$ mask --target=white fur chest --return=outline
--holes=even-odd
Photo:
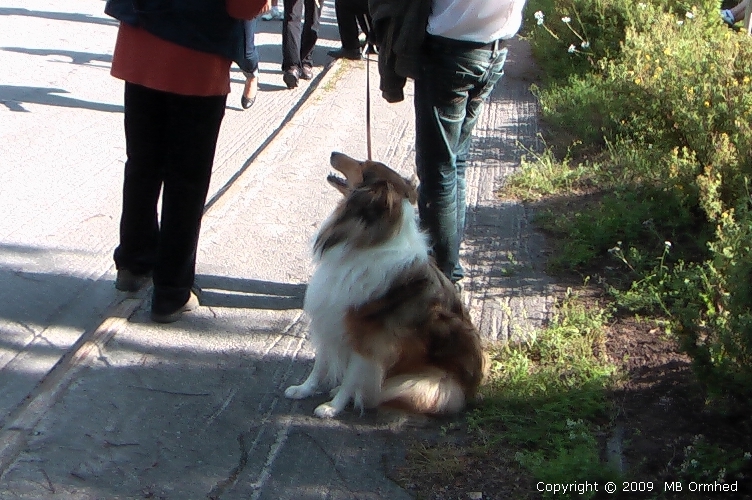
[[[399,232],[386,242],[376,247],[361,249],[351,249],[346,242],[329,249],[323,254],[309,283],[304,300],[304,310],[313,319],[321,315],[337,315],[340,319],[348,308],[362,304],[385,293],[400,274],[417,260],[424,261],[428,259],[428,248],[426,236],[418,230],[414,209],[406,200],[403,209],[403,218]]]

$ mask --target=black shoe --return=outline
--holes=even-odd
[[[176,310],[169,313],[161,313],[155,312],[152,308],[151,315],[151,319],[156,322],[161,323],[171,323],[177,321],[182,317],[183,313],[191,311],[195,309],[200,305],[198,297],[194,290],[191,290],[189,297],[185,304],[184,304]]]
[[[256,77],[247,77],[246,80],[245,85],[241,99],[241,105],[243,109],[248,109],[254,104],[258,90],[258,82]],[[249,93],[253,94],[248,97],[245,95]]]
[[[356,49],[349,49],[339,48],[341,49],[331,50],[326,54],[335,59],[343,58],[351,60],[361,60],[361,54],[360,50]]]
[[[308,65],[303,65],[302,68],[300,78],[304,79],[305,80],[311,80],[313,77],[313,73],[312,66]]]
[[[291,67],[284,71],[283,78],[284,83],[287,85],[288,89],[292,89],[297,87],[299,82],[300,74],[300,70],[296,67]]]
[[[136,292],[138,291],[148,284],[151,277],[151,273],[141,274],[137,274],[125,269],[117,270],[117,274],[115,282],[115,288],[120,291],[131,292]]]
[[[246,98],[245,96],[241,96],[241,105],[243,109],[247,109],[251,107],[254,103],[256,99],[256,95],[250,98]]]

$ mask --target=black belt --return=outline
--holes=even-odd
[[[427,34],[427,36],[431,43],[448,47],[453,47],[468,50],[491,50],[493,51],[498,50],[503,47],[504,39],[498,39],[487,43],[453,39],[436,35]]]

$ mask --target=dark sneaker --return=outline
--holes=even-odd
[[[287,85],[288,89],[292,89],[297,87],[299,82],[300,74],[298,67],[291,67],[284,71],[283,78],[284,83]]]
[[[305,80],[311,80],[313,77],[313,70],[311,66],[309,65],[303,65],[302,68],[300,78],[304,79]]]
[[[190,295],[186,303],[173,312],[167,313],[158,313],[153,310],[151,312],[151,319],[158,323],[171,323],[177,321],[182,317],[183,313],[191,311],[195,309],[200,305],[198,297],[191,289]]]
[[[331,50],[326,54],[335,59],[343,58],[353,60],[361,60],[361,54],[360,50],[356,49],[349,49],[339,48],[341,49]]]
[[[117,274],[115,282],[115,288],[120,291],[129,292],[136,292],[146,286],[151,278],[151,273],[141,274],[142,275],[135,274],[128,270],[122,269],[117,271]]]

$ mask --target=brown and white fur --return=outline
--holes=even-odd
[[[418,228],[414,207],[417,197],[416,187],[384,164],[371,161],[360,162],[340,153],[331,154],[331,165],[346,178],[330,175],[327,180],[345,196],[317,234],[313,248],[317,266],[308,286],[303,307],[311,321],[310,337],[316,352],[313,370],[303,384],[286,388],[285,397],[296,399],[306,398],[318,392],[331,390],[332,400],[317,407],[314,415],[324,418],[337,416],[350,402],[361,409],[385,405],[428,414],[447,414],[459,412],[475,396],[487,365],[479,336],[453,285],[439,270],[430,256],[426,237]]]

